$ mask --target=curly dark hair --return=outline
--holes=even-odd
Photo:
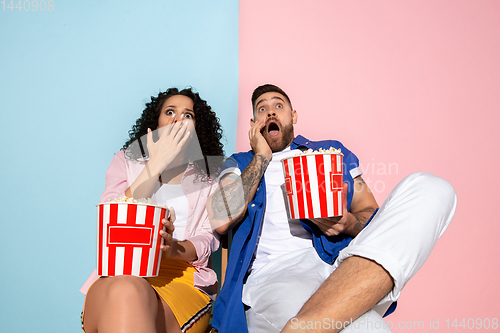
[[[193,161],[197,174],[202,176],[204,179],[208,176],[216,177],[220,171],[223,162],[210,161],[210,168],[209,170],[207,156],[224,156],[223,144],[221,142],[223,135],[219,119],[206,101],[200,98],[199,93],[193,91],[192,88],[186,88],[182,90],[175,88],[169,88],[164,92],[160,92],[157,97],[151,96],[151,102],[147,103],[140,118],[136,120],[136,123],[129,132],[129,139],[122,148],[126,151],[127,157],[135,160],[149,156],[146,145],[142,144],[140,138],[147,134],[148,127],[153,131],[158,128],[158,121],[164,102],[170,97],[177,95],[182,95],[190,98],[194,104],[193,109],[195,121],[195,127],[204,160]],[[132,143],[137,140],[141,147],[142,153],[133,149],[131,150],[126,150]],[[218,158],[214,160],[223,160]]]

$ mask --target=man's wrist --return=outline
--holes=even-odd
[[[353,236],[354,237],[361,232],[374,212],[375,212],[375,208],[368,207],[361,211],[356,213],[350,213],[349,211],[350,216],[351,214],[353,219],[352,221],[349,225],[349,235]]]
[[[363,228],[365,226],[361,224],[358,217],[357,217],[355,213],[348,212],[348,226],[346,229],[346,233],[352,237],[356,237]]]
[[[269,164],[272,157],[272,153],[270,154],[269,155],[269,156],[263,153],[256,153],[254,156],[255,161],[256,159],[256,163],[261,167],[259,168],[262,172],[261,176],[263,175],[266,169]]]

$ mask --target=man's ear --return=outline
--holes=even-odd
[[[251,118],[250,121],[250,127],[252,127],[255,122],[254,118]]]
[[[293,110],[292,113],[292,118],[293,124],[296,124],[298,119],[298,114],[296,110]]]

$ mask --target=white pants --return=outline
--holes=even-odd
[[[394,281],[394,289],[371,310],[347,327],[343,332],[390,332],[389,328],[382,317],[392,302],[397,300],[403,287],[426,261],[438,239],[445,231],[452,219],[456,206],[456,195],[452,186],[445,180],[429,173],[420,172],[411,174],[401,181],[390,194],[368,226],[360,232],[340,254],[333,265],[329,265],[320,260],[314,249],[306,249],[287,254],[277,258],[250,276],[243,288],[243,302],[251,307],[246,312],[249,333],[280,332],[288,320],[294,317],[303,305],[344,259],[352,256],[358,256],[374,260],[388,271]],[[317,325],[335,325],[334,318],[326,318],[324,323]],[[296,322],[295,327],[305,327],[307,323]]]

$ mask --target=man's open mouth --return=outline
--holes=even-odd
[[[274,121],[270,121],[267,125],[266,128],[268,135],[270,138],[274,138],[278,136],[280,131],[279,125],[275,122]]]

